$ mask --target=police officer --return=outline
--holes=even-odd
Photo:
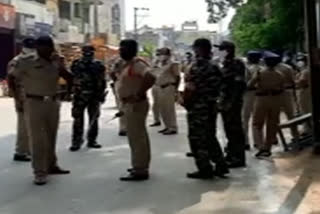
[[[126,63],[123,59],[119,58],[118,58],[114,64],[111,73],[111,77],[113,81],[114,91],[114,93],[118,110],[120,111],[118,112],[122,112],[123,103],[121,101],[119,97],[119,95],[116,89],[118,87],[119,81],[119,77],[121,73],[121,72],[126,65]],[[119,117],[119,131],[118,135],[123,137],[127,135],[127,131],[126,124],[125,115],[121,115],[123,116]]]
[[[137,58],[138,46],[137,42],[133,40],[123,40],[120,44],[120,56],[126,63],[126,65],[119,75],[119,82],[117,86],[117,91],[120,99],[123,104],[123,112],[125,116],[127,128],[127,134],[131,151],[131,160],[132,168],[128,170],[130,172],[127,176],[119,178],[122,181],[136,181],[147,180],[149,177],[149,169],[151,156],[150,151],[150,142],[146,127],[146,120],[148,113],[149,105],[146,93],[151,88],[154,83],[156,78],[149,71],[149,65],[141,59]]]
[[[276,136],[278,128],[281,104],[283,97],[282,95],[284,91],[285,85],[285,78],[283,74],[279,71],[277,66],[279,62],[279,56],[271,52],[266,52],[264,55],[264,59],[266,66],[263,70],[255,73],[252,79],[249,84],[250,87],[257,87],[256,98],[256,103],[253,116],[253,129],[254,143],[259,147],[259,151],[256,155],[257,158],[266,157],[270,157],[272,154],[271,150],[272,146],[276,140]],[[264,139],[264,126],[266,126],[266,136]]]
[[[219,106],[222,117],[223,118],[224,128],[228,141],[227,152],[227,161],[230,168],[242,167],[246,166],[245,151],[245,136],[242,125],[242,121],[241,114],[243,102],[243,96],[246,88],[245,75],[245,66],[243,62],[235,57],[235,46],[232,42],[224,41],[219,45],[214,46],[219,48],[223,57],[222,68],[222,73],[223,77],[221,89],[221,94],[219,102]]]
[[[310,78],[311,74],[307,63],[307,57],[304,53],[299,53],[297,56],[296,61],[296,65],[299,70],[299,72],[297,75],[296,79],[296,83],[298,90],[297,96],[298,100],[299,108],[302,114],[307,114],[312,112],[311,90],[310,85]],[[311,132],[311,128],[308,124],[304,126],[304,128],[303,133],[307,134]]]
[[[10,90],[10,94],[12,94],[14,99],[15,104],[15,108],[17,115],[17,132],[16,147],[14,157],[14,161],[22,161],[26,162],[31,161],[30,156],[30,152],[29,143],[26,125],[25,119],[24,106],[25,98],[23,92],[23,87],[22,82],[15,79],[14,85],[9,85]],[[8,66],[8,70],[9,76],[12,71],[13,72],[16,66],[20,60],[22,61],[26,60],[35,59],[36,57],[35,42],[35,38],[27,38],[23,41],[23,45],[21,53],[14,58],[14,59],[10,61]]]
[[[246,149],[250,151],[249,132],[249,123],[252,116],[255,100],[256,87],[247,87],[247,89],[244,95],[242,114],[243,124],[243,128],[245,133],[246,141]],[[246,77],[246,79],[247,85],[252,78],[255,73],[260,71],[262,68],[260,65],[260,61],[262,57],[262,53],[258,51],[249,51],[247,55]]]
[[[298,112],[298,108],[297,103],[295,80],[296,74],[296,70],[293,69],[290,65],[283,63],[279,63],[277,66],[277,70],[279,70],[284,76],[286,81],[285,84],[285,90],[283,94],[282,105],[281,109],[285,114],[288,120],[292,120],[295,116],[295,112]],[[299,134],[297,126],[293,126],[292,128],[291,126],[291,134],[294,140],[298,140],[299,138]]]
[[[101,62],[94,59],[94,53],[95,49],[91,46],[84,46],[82,49],[83,54],[82,58],[74,61],[71,67],[71,70],[74,77],[74,95],[73,100],[72,115],[74,119],[73,127],[72,144],[69,151],[78,151],[83,143],[84,113],[86,109],[88,110],[89,120],[89,127],[87,137],[87,147],[97,149],[101,148],[101,145],[96,142],[98,134],[98,119],[100,112],[100,106],[105,100],[105,91],[106,87],[105,72],[105,66]]]
[[[193,48],[196,55],[196,59],[191,68],[185,77],[185,89],[183,93],[183,106],[187,109],[188,135],[191,152],[193,154],[198,171],[192,173],[188,173],[186,177],[193,179],[209,179],[215,176],[223,176],[229,172],[225,162],[223,153],[219,143],[216,137],[216,115],[217,117],[216,101],[219,95],[219,89],[222,79],[222,75],[218,67],[213,64],[211,60],[211,54],[212,46],[210,41],[206,39],[198,39],[193,43]],[[215,171],[213,168],[212,163],[216,164]]]
[[[153,101],[152,110],[154,119],[154,123],[150,125],[150,127],[154,127],[161,126],[160,104],[160,88],[159,86],[155,84],[152,88],[152,97]],[[153,61],[152,71],[153,75],[158,78],[161,73],[160,65],[161,59],[160,61],[161,49],[157,49],[156,52],[156,58],[154,62]]]
[[[168,48],[162,48],[160,51],[160,56],[161,70],[156,82],[156,86],[158,86],[159,90],[159,104],[161,117],[164,123],[165,128],[159,132],[165,135],[172,135],[177,134],[178,130],[177,119],[175,105],[175,101],[177,93],[178,88],[180,83],[180,73],[179,64],[171,60],[171,50]]]
[[[58,80],[60,76],[64,77],[69,83],[72,82],[72,77],[61,65],[60,61],[53,61],[52,57],[54,50],[54,41],[48,36],[42,36],[37,39],[36,42],[37,53],[38,57],[19,61],[13,71],[9,76],[10,81],[15,78],[22,82],[24,90],[24,94],[26,98],[24,108],[25,106],[25,114],[30,142],[32,150],[32,164],[35,176],[34,183],[37,185],[43,185],[47,183],[47,174],[67,174],[71,171],[61,169],[57,164],[56,149],[56,140],[59,121],[59,114],[60,104],[57,98]]]

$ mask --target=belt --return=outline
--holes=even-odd
[[[166,84],[160,85],[161,88],[164,89],[170,86],[176,86],[176,83],[168,83]]]
[[[55,101],[57,100],[57,96],[56,95],[48,96],[34,95],[30,94],[26,94],[26,98],[32,99],[40,101],[45,101],[43,102],[50,101]]]
[[[249,87],[251,88],[247,88],[247,91],[256,91],[258,89],[254,87]]]
[[[121,98],[121,101],[125,103],[136,103],[144,101],[148,98],[147,97],[146,95],[139,97],[139,99],[133,102],[130,100],[130,97]]]
[[[256,96],[275,96],[279,95],[283,93],[283,90],[274,90],[270,91],[258,92],[257,91]]]

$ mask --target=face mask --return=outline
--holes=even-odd
[[[228,53],[228,52],[224,50],[219,52],[221,53],[219,54],[221,59],[225,59],[227,57]]]
[[[160,61],[163,61],[161,62],[166,61],[169,59],[169,56],[166,55],[163,55],[159,56]]]
[[[300,68],[300,69],[305,67],[306,65],[307,64],[303,61],[298,61],[296,64],[297,67]]]
[[[23,47],[22,49],[22,53],[27,55],[32,54],[36,53],[35,52],[35,49],[32,49]]]

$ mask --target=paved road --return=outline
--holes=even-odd
[[[70,141],[71,120],[70,113],[70,104],[63,104],[61,111],[61,120],[58,143],[59,162],[61,166],[72,170],[72,175],[51,177],[48,186],[40,187],[32,185],[32,176],[29,164],[13,163],[11,159],[15,137],[15,115],[13,109],[13,104],[10,99],[0,98],[0,105],[0,214],[129,214],[228,214],[303,214],[320,213],[320,190],[319,186],[320,161],[312,157],[309,151],[299,154],[289,154],[277,153],[272,160],[264,161],[255,160],[249,152],[249,167],[245,169],[233,170],[230,179],[223,180],[219,179],[211,181],[193,181],[185,178],[185,173],[194,170],[193,161],[183,156],[188,149],[186,135],[185,112],[180,108],[179,113],[180,134],[172,137],[161,136],[157,133],[157,129],[150,129],[153,156],[151,180],[143,183],[123,183],[117,180],[129,165],[129,151],[126,139],[117,137],[117,122],[105,123],[115,112],[112,101],[103,106],[99,142],[103,144],[103,149],[98,151],[89,151],[85,148],[78,153],[71,153],[67,151]],[[219,137],[223,139],[223,133],[219,131]]]

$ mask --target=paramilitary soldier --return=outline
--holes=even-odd
[[[198,171],[192,173],[188,173],[186,177],[193,179],[209,179],[215,176],[223,176],[229,172],[225,162],[223,153],[219,143],[216,137],[216,115],[217,117],[216,101],[219,96],[219,90],[222,78],[222,75],[218,67],[211,62],[211,54],[212,46],[210,41],[206,39],[199,39],[194,42],[193,47],[196,55],[196,59],[191,68],[186,74],[185,79],[185,89],[183,93],[183,104],[187,111],[188,129],[188,135],[191,151],[195,159],[195,161]],[[216,168],[214,172],[211,162],[216,163]]]
[[[217,46],[224,56],[222,69],[222,73],[223,77],[221,89],[221,94],[219,106],[222,117],[223,118],[224,128],[228,140],[227,153],[227,161],[230,168],[244,167],[246,166],[245,151],[245,137],[244,132],[242,126],[242,121],[241,114],[243,102],[243,96],[246,88],[245,75],[245,66],[243,62],[235,57],[235,45],[231,42],[227,41],[223,41],[220,45],[215,45],[216,48]]]
[[[89,127],[87,137],[88,142],[87,143],[88,148],[92,148],[97,149],[103,147],[95,141],[98,135],[98,120],[100,112],[100,106],[105,100],[105,91],[106,87],[105,72],[105,66],[101,62],[94,59],[94,53],[95,49],[91,46],[86,46],[82,48],[83,53],[83,57],[73,62],[71,69],[72,73],[74,77],[74,92],[72,114],[74,121],[73,125],[72,146],[70,147],[70,151],[78,151],[81,147],[83,143],[84,115],[85,110],[87,109],[89,116]]]

